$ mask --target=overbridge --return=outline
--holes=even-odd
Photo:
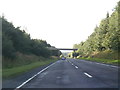
[[[60,48],[48,47],[49,50],[72,50],[75,51],[79,49],[72,48],[74,49],[70,48]]]
[[[56,48],[59,50],[77,50],[79,49],[75,49],[67,48]]]

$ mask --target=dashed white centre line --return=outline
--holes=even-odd
[[[93,77],[87,73],[83,73],[86,75],[91,78]]]
[[[76,65],[75,68],[78,68]]]
[[[69,61],[69,63],[71,63],[77,70],[78,66],[74,65],[73,63]]]

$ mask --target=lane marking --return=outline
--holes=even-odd
[[[86,62],[90,62],[94,64],[94,63],[97,64],[107,66],[109,67],[120,68],[119,66],[111,65],[106,64],[102,63],[94,62],[82,60],[80,61]]]
[[[55,64],[56,62],[52,64],[43,69],[33,76],[24,82],[20,85],[13,90],[18,90],[19,89],[23,86],[34,78],[41,73],[47,69]]]
[[[75,65],[71,62],[69,60],[69,64],[70,62],[76,69],[79,68],[79,67]]]
[[[55,78],[60,79],[63,78],[59,76]]]
[[[87,73],[83,73],[86,75],[91,78],[93,77]]]
[[[118,68],[118,66],[112,66],[111,64],[111,67],[115,67]]]
[[[107,65],[105,66],[109,66],[111,65]]]
[[[75,68],[78,68],[76,65]]]
[[[72,64],[70,61],[68,62]]]
[[[101,63],[95,63],[97,64],[107,66],[111,67],[120,68],[118,66],[110,65],[105,64]]]

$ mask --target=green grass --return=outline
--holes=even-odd
[[[103,63],[116,65],[120,65],[120,60],[116,60],[104,59],[97,58],[93,58],[87,57],[89,58],[78,58],[80,59],[84,59],[85,60],[98,62]]]
[[[27,72],[35,68],[45,65],[52,63],[50,62],[54,62],[57,60],[55,59],[49,59],[51,60],[39,61],[35,62],[30,64],[17,67],[9,68],[4,68],[2,71],[2,75],[3,79],[5,79],[9,78],[14,77],[21,74],[25,72]]]
[[[93,55],[94,57],[95,58],[102,59],[115,60],[120,60],[120,56],[119,55],[120,53],[118,51],[114,51],[106,50],[107,51],[102,51],[97,53]],[[90,54],[89,56],[91,56]]]
[[[42,60],[46,60],[47,59],[40,56],[32,55],[34,54],[27,55],[19,53],[15,56],[17,57],[14,59],[4,58],[3,56],[2,62],[3,60],[2,67],[4,69],[16,67],[28,65],[32,63],[34,63]]]
[[[92,61],[103,63],[109,64],[118,65],[120,66],[120,55],[119,57],[120,52],[116,51],[107,50],[105,51],[95,52],[88,55],[82,55],[82,57],[79,56],[78,59],[80,59]],[[87,56],[87,57],[86,58],[86,56]]]

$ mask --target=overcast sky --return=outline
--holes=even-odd
[[[16,26],[21,26],[21,29],[25,29],[26,32],[30,34],[32,38],[42,39],[45,40],[52,45],[58,48],[72,48],[73,46],[73,44],[80,43],[81,41],[85,41],[89,35],[93,32],[96,25],[99,25],[99,23],[102,19],[106,17],[106,14],[107,12],[112,13],[112,11],[117,4],[117,2],[120,0],[0,0],[0,13],[2,16],[2,12],[4,14],[5,18],[6,18]]]

